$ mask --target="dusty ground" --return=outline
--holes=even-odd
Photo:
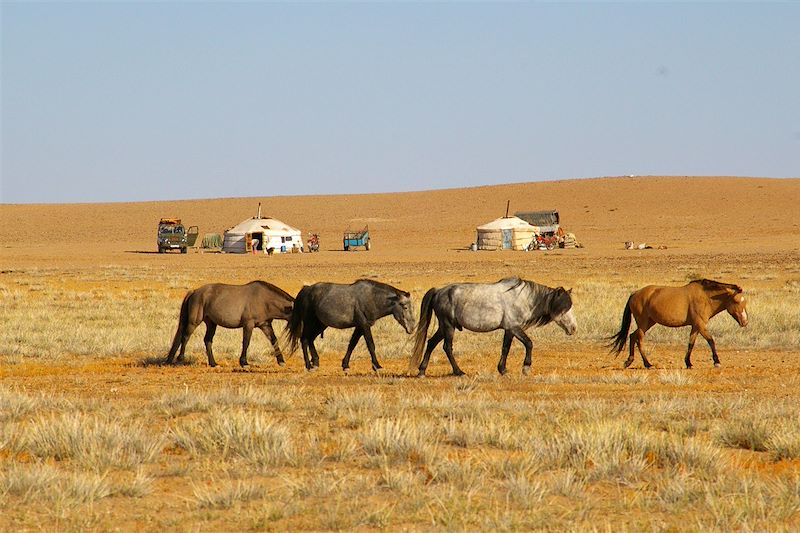
[[[83,290],[120,291],[157,285],[164,294],[164,308],[177,310],[185,287],[214,281],[243,282],[260,277],[295,293],[303,284],[324,280],[346,282],[362,277],[376,278],[418,294],[433,286],[458,281],[491,281],[514,274],[553,286],[571,286],[592,281],[613,286],[633,287],[651,283],[680,284],[697,277],[712,277],[751,289],[775,290],[800,283],[800,179],[782,180],[740,178],[638,177],[536,183],[418,193],[325,197],[276,197],[94,205],[0,205],[0,282],[36,284]],[[18,390],[105,402],[146,403],[172,389],[207,390],[222,386],[306,386],[312,401],[323,402],[326,393],[339,387],[393,391],[402,386],[409,392],[453,390],[456,380],[442,378],[449,371],[441,354],[434,356],[427,381],[404,380],[405,354],[387,354],[385,378],[370,377],[363,357],[354,361],[355,376],[342,377],[337,354],[323,351],[321,372],[307,376],[296,356],[285,369],[276,367],[268,357],[250,372],[238,372],[232,357],[218,357],[222,369],[208,370],[198,352],[193,365],[172,368],[149,364],[159,353],[94,354],[90,357],[20,358],[0,353],[1,385]],[[620,373],[621,360],[607,355],[599,338],[572,343],[553,329],[537,333],[534,375],[558,374],[562,379],[551,384],[495,377],[496,348],[457,346],[462,369],[482,379],[480,387],[490,394],[525,394],[537,398],[641,398],[676,391],[673,385],[648,381],[638,386],[591,382],[598,376]],[[756,401],[798,400],[797,377],[800,370],[800,347],[794,342],[760,348],[720,346],[723,370],[710,369],[707,348],[698,343],[691,383],[677,393],[688,398],[706,394],[725,399],[740,396]],[[259,200],[264,213],[321,236],[322,252],[269,257],[195,252],[163,255],[155,253],[155,228],[160,216],[173,216],[200,227],[200,233],[218,233],[255,214]],[[546,252],[468,252],[467,247],[475,238],[474,227],[504,214],[507,199],[513,211],[557,208],[566,230],[575,233],[583,249]],[[95,509],[91,527],[133,529],[264,529],[267,525],[226,522],[224,516],[189,516],[174,494],[187,490],[185,483],[159,480],[147,502],[149,511],[102,502]],[[372,251],[342,252],[341,231],[368,224],[373,238]],[[0,529],[51,525],[45,512],[17,510],[0,519]],[[679,369],[683,345],[659,346],[656,361],[661,368]],[[629,251],[622,247],[627,240],[666,248]],[[178,513],[184,522],[170,522],[160,519],[161,513]],[[626,520],[624,508],[613,508],[633,530],[638,522]],[[287,521],[283,527],[305,527],[302,522]],[[168,333],[162,344],[164,353],[170,341]],[[508,364],[517,372],[518,357]],[[787,467],[800,473],[797,462]]]

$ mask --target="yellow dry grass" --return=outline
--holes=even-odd
[[[275,257],[151,254],[155,219],[175,214],[217,231],[250,215],[250,200],[82,206],[3,206],[0,216],[0,518],[2,530],[337,530],[341,529],[472,530],[792,530],[800,528],[800,305],[800,229],[788,210],[800,193],[799,180],[641,178],[535,184],[411,194],[265,200],[271,214],[323,234],[323,253]],[[377,323],[374,334],[385,373],[373,375],[364,345],[357,347],[349,377],[339,367],[350,332],[328,331],[319,343],[322,367],[317,374],[305,374],[297,354],[278,368],[264,336],[253,335],[250,372],[237,368],[240,332],[219,330],[215,343],[219,369],[206,367],[201,327],[190,343],[190,365],[160,366],[176,327],[178,307],[185,290],[209,281],[243,282],[261,277],[295,293],[306,282],[373,277],[411,291],[417,301],[429,287],[455,281],[493,281],[509,274],[572,288],[580,331],[571,338],[552,325],[534,331],[534,374],[521,376],[522,347],[513,346],[507,377],[495,373],[501,335],[457,332],[454,352],[469,376],[453,379],[440,348],[434,354],[427,379],[405,376],[411,341],[391,318]],[[700,276],[740,283],[749,295],[750,326],[742,330],[725,314],[711,321],[724,367],[712,369],[708,348],[698,341],[691,372],[681,368],[688,331],[654,328],[646,338],[657,370],[621,369],[622,359],[608,355],[602,339],[617,331],[627,293],[645,283],[680,284]],[[494,217],[491,202],[504,206],[506,196],[525,204],[518,208],[560,207],[565,224],[587,248],[546,253],[467,253],[473,226]],[[369,221],[376,243],[371,252],[336,252],[336,234],[354,221]],[[58,240],[45,246],[18,231],[26,220],[48,220],[63,229]],[[620,242],[631,239],[669,245],[666,250],[622,251]],[[118,240],[109,242],[93,231],[99,219]],[[771,239],[753,233],[766,225]]]

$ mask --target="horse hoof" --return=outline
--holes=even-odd
[[[531,371],[531,366],[523,366],[522,371],[523,375],[529,375]]]
[[[721,368],[721,364],[719,363],[714,363],[714,367],[717,368]]]
[[[466,373],[460,370],[458,370],[453,372],[453,376],[454,376],[458,377],[466,375],[464,374]]]
[[[286,365],[286,363],[282,361],[281,361],[276,364],[281,367],[285,367]]]
[[[343,366],[343,372],[345,375],[349,375],[349,369],[350,371],[349,367],[345,368]]]
[[[426,376],[426,375],[425,371],[420,371],[417,375],[416,377],[421,378],[425,378]]]
[[[306,372],[312,373],[317,371],[318,369],[318,367],[310,367],[306,369],[308,371]]]

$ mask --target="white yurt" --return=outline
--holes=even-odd
[[[230,253],[285,253],[302,251],[302,234],[300,230],[272,217],[261,218],[259,211],[259,216],[245,220],[233,227],[225,231],[223,241],[223,252]]]
[[[477,248],[480,250],[501,250],[505,249],[524,250],[531,242],[536,234],[539,233],[539,228],[530,224],[515,216],[502,217],[477,227]]]

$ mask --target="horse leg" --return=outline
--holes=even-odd
[[[687,350],[685,357],[685,364],[687,369],[691,369],[692,367],[691,359],[691,355],[695,342],[698,333],[698,329],[693,326],[690,335]]]
[[[646,357],[643,347],[643,341],[645,334],[645,330],[639,328],[633,332],[630,337],[629,356],[624,364],[624,368],[628,368],[632,363],[634,359],[634,350],[637,349],[642,359],[644,367],[649,369],[653,366]]]
[[[373,371],[376,372],[382,368],[377,359],[375,350],[375,346],[370,327],[366,326],[363,330],[363,335],[368,349],[371,356],[372,365]]]
[[[319,335],[320,336],[323,334],[325,327],[323,326],[311,337],[309,347],[311,356],[311,360],[312,368],[316,370],[319,366],[319,358],[317,350],[314,343],[315,338]]]
[[[360,339],[362,335],[361,327],[356,327],[350,339],[346,353],[342,361],[342,368],[345,373],[349,370],[349,366],[351,355],[355,347]]]
[[[454,329],[451,325],[444,326],[444,343],[443,347],[453,370],[453,376],[461,376],[465,374],[459,367],[453,355],[453,345]]]
[[[189,338],[197,327],[197,324],[189,322],[184,330],[181,334],[180,338],[177,342],[173,342],[168,354],[167,357],[167,363],[172,363],[172,360],[175,356],[175,352],[177,352],[180,346],[180,351],[178,354],[178,362],[181,363],[185,362],[186,346],[189,343]]]
[[[208,360],[209,367],[216,367],[217,364],[214,358],[212,348],[213,340],[217,327],[216,323],[210,322],[206,322],[206,332],[204,338],[204,343]],[[183,350],[181,350],[181,354],[179,356],[179,360],[182,360],[183,356]]]
[[[420,377],[424,377],[432,353],[436,346],[443,340],[444,336],[440,326],[428,341],[423,358],[420,364],[418,376]]]
[[[704,326],[699,328],[698,328],[700,335],[702,335],[707,342],[711,350],[714,364],[714,367],[719,368],[721,364],[717,353],[714,339]]]
[[[247,356],[247,352],[251,338],[254,325],[251,320],[244,325],[243,330],[242,350],[239,361],[241,367],[248,367]]]
[[[638,350],[643,362],[644,368],[649,369],[653,367],[653,366],[649,361],[646,356],[645,351],[643,347],[643,343],[646,332],[656,323],[649,318],[649,317],[645,318],[642,318],[642,320],[637,319],[638,330],[641,332],[637,344]]]
[[[265,335],[269,340],[273,348],[274,355],[275,355],[278,366],[285,366],[285,363],[283,355],[280,349],[279,343],[272,326],[272,321],[270,320],[263,324],[260,328]]]
[[[502,345],[501,357],[498,363],[497,368],[499,374],[504,375],[507,373],[506,366],[507,357],[510,350],[511,344],[513,339],[513,335],[510,331],[506,330],[504,334]]]
[[[304,362],[305,367],[307,371],[311,371],[311,363],[308,352],[309,344],[309,340],[305,336],[301,338],[301,346],[303,354]]]
[[[515,328],[512,332],[515,337],[525,346],[526,354],[523,364],[523,368],[522,370],[525,375],[529,374],[532,364],[532,354],[533,342],[521,328]]]

